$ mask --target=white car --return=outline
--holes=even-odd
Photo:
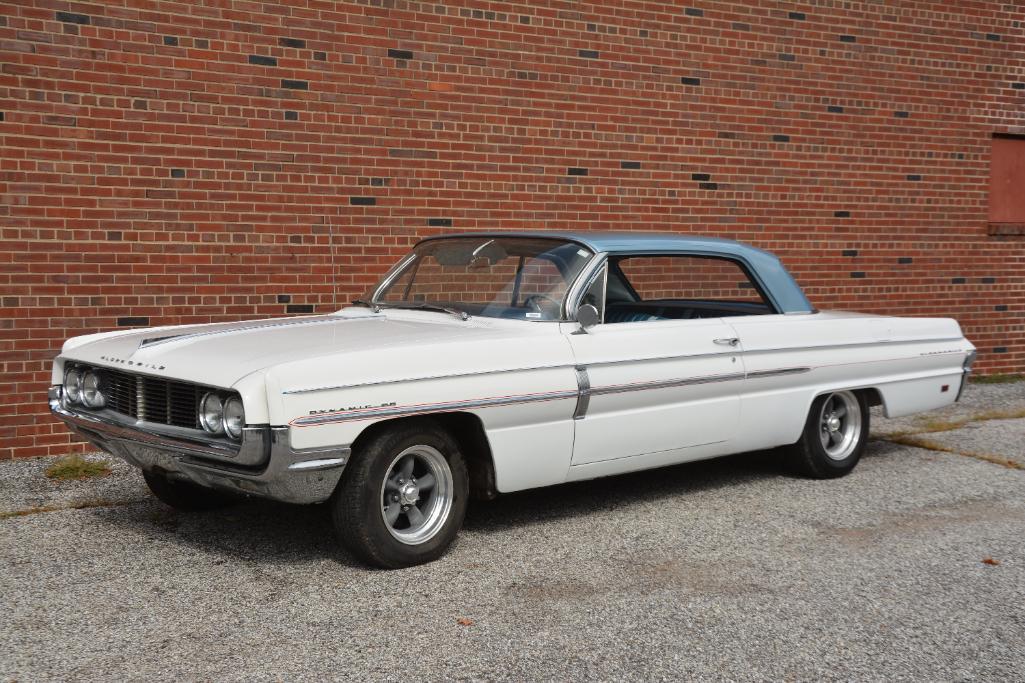
[[[880,405],[890,417],[938,408],[959,399],[976,353],[955,321],[815,311],[777,257],[744,244],[717,239],[642,233],[523,233],[497,232],[425,238],[385,276],[366,299],[330,315],[102,333],[68,339],[53,367],[50,409],[78,435],[141,469],[153,494],[174,507],[193,510],[223,504],[243,494],[296,503],[329,503],[340,540],[353,554],[376,566],[401,567],[436,559],[451,544],[462,524],[468,499],[787,445],[796,469],[821,479],[847,474],[860,459],[869,431],[869,406]]]

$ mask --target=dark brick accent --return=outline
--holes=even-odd
[[[284,120],[298,120],[298,112],[293,110],[286,110],[284,113]]]
[[[621,169],[641,169],[641,162],[637,161],[621,161]]]
[[[900,257],[896,260],[898,264],[905,265],[913,263],[913,258],[911,257]]]
[[[414,52],[410,50],[396,49],[392,48],[388,50],[388,57],[399,60],[412,60],[414,56]]]
[[[315,51],[313,54],[314,59],[320,61],[326,61],[327,57],[326,52],[322,51]]]
[[[1009,350],[1005,347],[1001,346],[1002,347],[994,347],[993,349],[993,353],[1000,354],[1005,353]]]
[[[204,50],[209,48],[209,40],[205,39],[195,39],[194,44],[196,48],[200,49],[204,49]]]
[[[996,278],[994,277],[984,277],[980,280],[982,284],[995,284],[996,282]]]
[[[701,79],[697,77],[681,77],[681,83],[685,85],[695,86],[699,86],[701,83]]]
[[[291,295],[285,294],[278,294],[276,298],[277,303],[282,304],[286,304],[291,302]]]
[[[1004,312],[1008,310],[1008,305],[1004,304],[994,305],[994,310],[998,312]]]
[[[1001,40],[1001,36],[998,34],[991,33],[987,33],[985,37],[986,39],[987,40],[996,42]]]
[[[691,173],[691,179],[695,181],[709,181],[711,176],[707,173]]]
[[[281,79],[281,87],[288,89],[307,90],[309,89],[309,85],[308,81],[287,79]]]
[[[718,184],[714,182],[699,182],[699,188],[705,190],[718,190]]]
[[[922,180],[922,176],[919,174],[908,174],[906,177],[908,181],[913,181],[917,182]]]
[[[841,255],[845,257],[857,257],[860,252],[856,249],[846,249],[841,251]]]
[[[87,15],[76,13],[61,11],[57,11],[55,15],[56,20],[60,22],[83,25],[90,24],[91,18]]]
[[[796,60],[796,56],[791,53],[779,53],[777,58],[781,61],[792,62]]]
[[[117,318],[117,326],[121,327],[136,326],[149,326],[149,317],[145,316],[126,316]]]
[[[581,167],[569,167],[567,170],[567,174],[573,176],[584,176],[588,175],[588,169]]]
[[[790,136],[783,134],[774,134],[771,139],[775,142],[790,142]]]
[[[951,279],[951,284],[965,284],[966,280],[966,278],[962,277],[955,277]]]
[[[376,205],[376,197],[360,196],[351,196],[350,199],[350,205],[356,205],[367,206]]]
[[[122,241],[123,237],[123,233],[120,231],[106,231],[106,241]]]
[[[174,36],[163,36],[163,44],[166,46],[179,46],[179,39]]]
[[[851,214],[850,215],[850,211],[843,210],[834,211],[834,217],[839,218],[849,218]]]
[[[250,64],[269,66],[277,66],[277,59],[271,56],[259,55],[249,55],[248,60]]]
[[[595,50],[582,49],[578,51],[578,56],[583,58],[594,59],[599,57],[599,51]]]
[[[379,187],[386,185],[386,179],[382,177],[371,177],[370,180],[370,185]]]
[[[3,122],[5,118],[5,113],[1,111],[0,112],[0,122]]]
[[[186,174],[185,170],[180,168],[175,168],[170,170],[170,176],[173,178],[185,178]]]
[[[851,43],[855,43],[858,39],[852,35],[841,35],[838,37],[841,42]]]
[[[530,17],[527,15],[521,15],[519,18],[519,22],[520,24],[529,25],[530,23]]]
[[[1013,89],[1015,89],[1021,90],[1025,89],[1025,82],[1014,82],[1010,84]]]
[[[451,227],[453,223],[452,218],[429,218],[426,225],[433,227]]]
[[[684,9],[684,14],[688,16],[697,17],[702,17],[704,14],[703,10],[696,8],[689,7]]]
[[[844,113],[844,107],[837,105],[829,105],[826,110],[831,113]]]
[[[899,110],[894,112],[894,117],[899,118],[909,118],[910,115],[908,111]]]
[[[751,25],[746,23],[739,22],[735,22],[731,25],[734,30],[741,31],[751,31]]]
[[[861,279],[866,278],[866,273],[863,271],[850,271],[850,277],[854,279]]]
[[[314,312],[314,306],[311,304],[288,304],[286,307],[286,313],[305,314],[309,314]]]
[[[788,16],[790,20],[805,21],[806,17],[805,13],[793,11],[791,11]]]
[[[280,46],[293,48],[302,49],[306,47],[306,40],[302,39],[281,37],[278,42]]]

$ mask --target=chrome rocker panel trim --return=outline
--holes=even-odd
[[[265,456],[261,467],[244,467],[235,462],[225,462],[219,451],[195,442],[158,434],[121,424],[114,420],[64,407],[56,397],[50,396],[50,411],[75,433],[104,451],[122,459],[139,469],[164,473],[170,478],[190,482],[200,486],[296,504],[318,503],[328,499],[336,487],[351,453],[349,447],[335,447],[324,449],[292,449],[287,427],[263,427],[247,428],[243,440],[252,450],[258,448]]]

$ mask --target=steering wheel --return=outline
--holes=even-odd
[[[549,316],[551,311],[557,311],[562,307],[560,302],[544,294],[536,293],[525,298],[524,303],[545,316]],[[549,304],[550,308],[546,311],[546,306],[542,304]]]

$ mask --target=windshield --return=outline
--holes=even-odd
[[[380,290],[374,302],[386,307],[451,309],[477,316],[532,320],[563,320],[563,304],[569,288],[593,253],[577,244],[555,239],[492,236],[490,237],[461,237],[429,240],[414,248],[414,258],[392,276],[387,286]]]

